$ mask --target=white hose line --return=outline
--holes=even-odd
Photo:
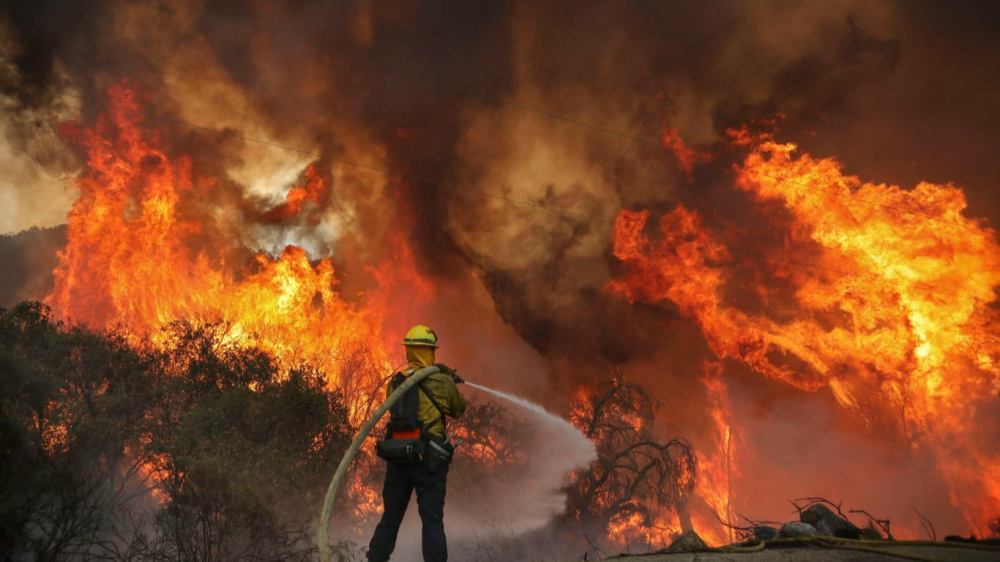
[[[362,428],[349,447],[339,465],[329,486],[321,514],[319,537],[320,558],[322,562],[330,562],[330,555],[328,541],[329,520],[337,492],[351,462],[358,452],[364,441],[378,422],[395,402],[408,390],[425,378],[441,371],[438,366],[429,366],[418,370],[397,388],[375,412]]]

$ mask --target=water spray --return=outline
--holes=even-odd
[[[474,383],[465,381],[467,385],[477,389],[499,397],[516,404],[531,412],[539,415],[552,424],[571,430],[575,434],[579,434],[580,430],[564,419],[548,412],[541,406],[520,397],[496,390]]]

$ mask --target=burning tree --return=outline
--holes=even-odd
[[[732,131],[733,144],[749,151],[736,170],[736,187],[759,204],[787,240],[774,260],[738,237],[741,230],[714,225],[703,211],[679,205],[654,220],[649,210],[622,210],[617,217],[613,242],[618,271],[606,288],[633,303],[667,303],[697,324],[716,359],[735,361],[768,378],[808,392],[827,388],[839,405],[890,446],[906,452],[908,464],[921,470],[921,479],[940,478],[950,502],[959,507],[970,525],[995,516],[1000,487],[994,471],[981,468],[998,466],[996,446],[981,437],[996,425],[980,416],[995,403],[998,368],[996,338],[998,319],[995,288],[1000,282],[1000,250],[994,229],[963,214],[968,204],[963,190],[952,185],[921,183],[910,189],[867,181],[846,174],[837,159],[816,159],[792,144],[778,143],[772,133],[751,133],[747,127]]]
[[[654,436],[650,429],[658,405],[639,385],[628,382],[619,374],[614,379],[598,384],[594,391],[582,393],[575,401],[571,419],[597,446],[598,458],[586,471],[578,473],[568,490],[566,519],[582,524],[584,529],[597,529],[613,538],[622,537],[628,530],[638,527],[646,530],[645,539],[649,542],[649,530],[657,527],[663,511],[671,509],[677,511],[683,530],[692,528],[687,511],[687,503],[696,483],[696,459],[689,443],[680,437],[665,441]]]
[[[521,420],[515,417],[504,407],[493,401],[482,403],[471,403],[462,418],[452,421],[453,433],[466,442],[460,450],[464,457],[475,463],[492,466],[497,465],[509,470],[522,465],[526,462],[525,451],[533,436],[529,427]]]

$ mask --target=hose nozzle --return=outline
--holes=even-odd
[[[458,375],[456,370],[449,367],[441,363],[439,363],[434,365],[439,368],[441,373],[448,375],[453,378],[454,382],[457,384],[461,384],[466,381]]]

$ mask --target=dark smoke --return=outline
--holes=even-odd
[[[40,300],[52,289],[53,281],[51,273],[58,265],[57,252],[66,244],[66,228],[62,226],[53,228],[33,228],[14,234],[0,235],[0,263],[4,264],[0,278],[0,307],[9,307],[23,300]]]

